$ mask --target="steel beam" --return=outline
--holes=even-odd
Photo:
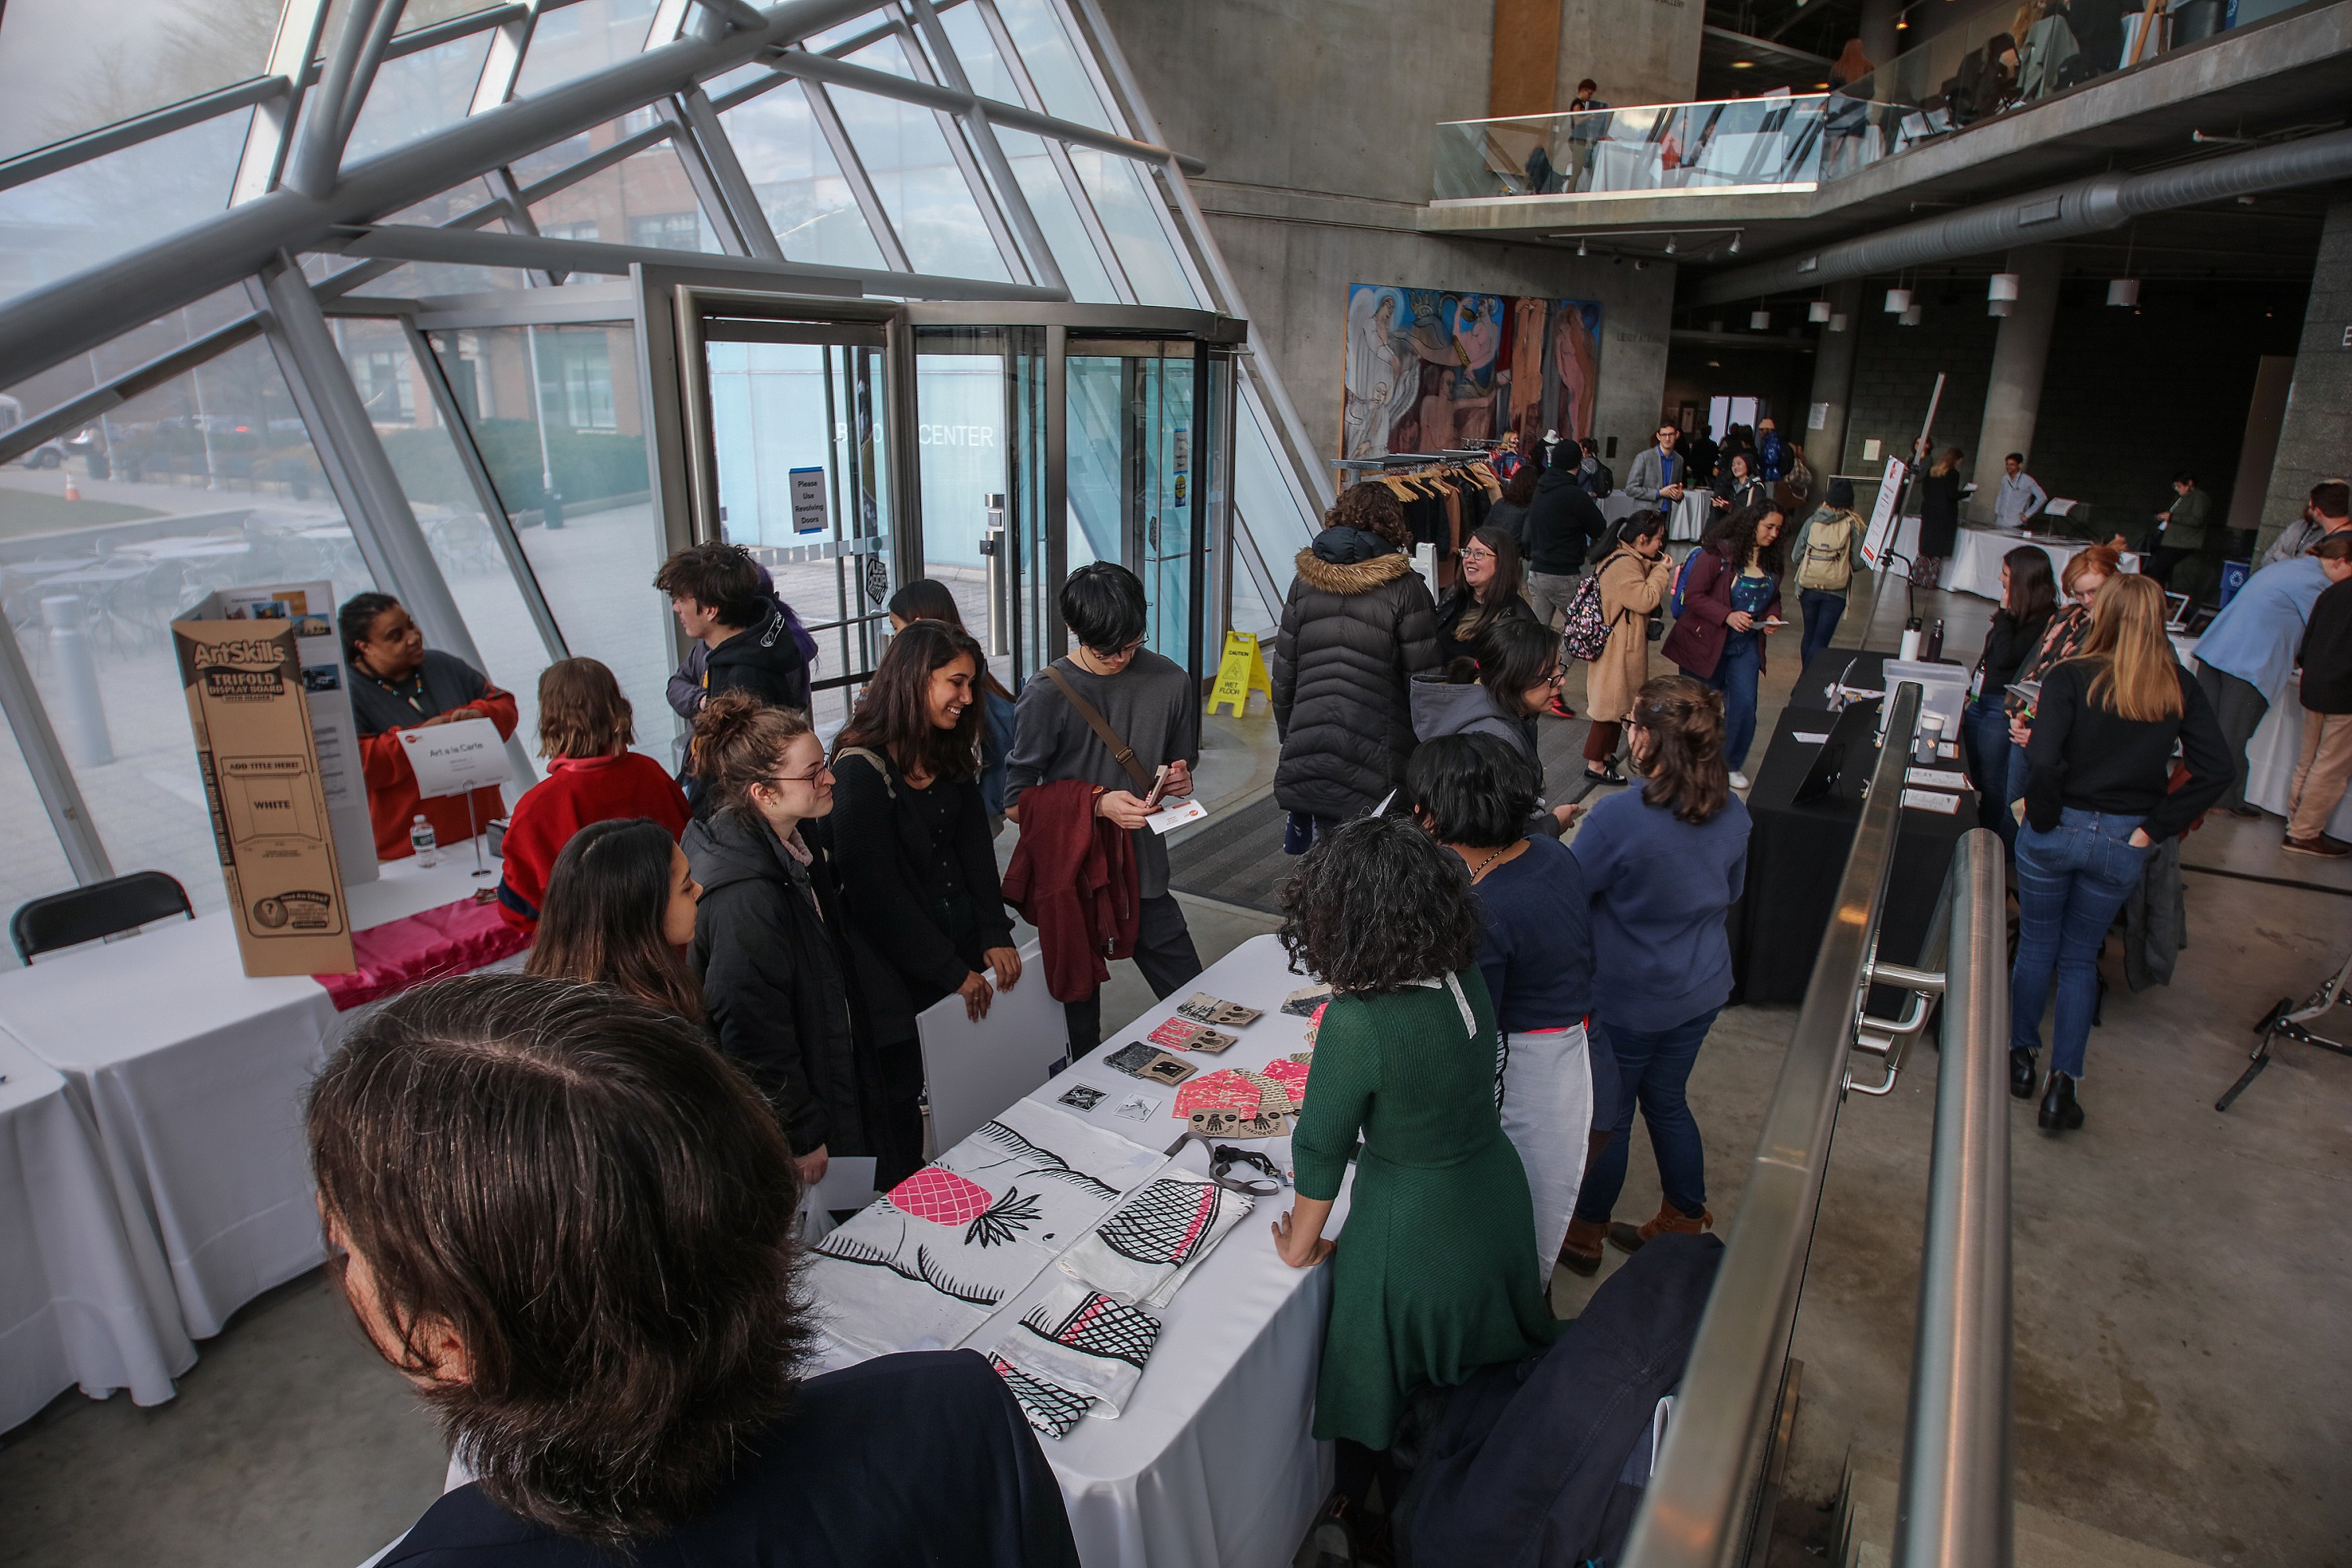
[[[299,107],[308,90],[310,74],[325,21],[328,0],[286,0],[265,70],[289,82],[291,90],[282,97],[260,101],[248,125],[246,142],[230,192],[229,205],[236,206],[262,197],[276,187],[289,153]]]
[[[526,99],[504,103],[352,166],[323,200],[281,186],[191,228],[153,241],[55,282],[22,293],[0,308],[0,384],[19,381],[112,339],[131,328],[235,284],[270,264],[279,252],[312,248],[333,225],[370,222],[487,173],[530,149],[544,147],[757,58],[778,43],[845,20],[867,8],[866,0],[793,0],[772,10],[766,34],[730,34],[716,44],[683,38]]]
[[[661,111],[674,125],[673,143],[687,170],[699,203],[711,216],[729,253],[782,263],[785,258],[749,178],[721,127],[707,95],[698,85],[663,103]]]
[[[994,182],[1006,214],[1020,237],[1019,246],[1026,250],[1030,275],[1038,281],[1068,292],[1067,282],[986,115],[974,98],[975,109],[963,120],[974,147]],[[929,0],[912,0],[912,10],[950,85],[969,96],[971,89],[959,58]],[[909,53],[921,69],[921,51],[909,46]],[[980,195],[982,183],[967,177]]]
[[[298,192],[323,199],[334,187],[345,147],[404,6],[404,0],[352,0],[336,48],[319,86],[310,113],[303,118],[300,139],[285,175],[286,184]]]
[[[84,886],[110,879],[115,873],[35,685],[13,628],[0,623],[0,705],[76,881]]]
[[[0,163],[0,192],[18,186],[225,114],[289,96],[292,86],[284,76],[267,76],[238,83],[47,145]]]
[[[887,265],[892,270],[911,270],[911,261],[865,168],[861,153],[851,140],[823,83],[803,80],[799,86],[816,122]]]

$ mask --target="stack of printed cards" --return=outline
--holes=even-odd
[[[1129,1041],[1106,1058],[1108,1065],[1132,1077],[1164,1085],[1173,1086],[1193,1077],[1199,1070],[1178,1057],[1158,1049],[1141,1041]]]
[[[1219,1055],[1236,1042],[1236,1036],[1180,1018],[1166,1020],[1149,1036],[1150,1042],[1171,1050]]]
[[[1242,1028],[1253,1023],[1261,1016],[1260,1010],[1214,997],[1205,993],[1196,992],[1177,1008],[1181,1016],[1201,1024],[1221,1026],[1229,1028]]]
[[[1292,991],[1286,998],[1280,1009],[1285,1014],[1312,1020],[1332,997],[1332,988],[1325,984]]]

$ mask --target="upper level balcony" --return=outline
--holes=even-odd
[[[2097,172],[2116,161],[2163,163],[2342,121],[2352,68],[2352,0],[2315,0],[2262,16],[2255,0],[2160,0],[2109,26],[2095,19],[2095,0],[1988,0],[1869,75],[1819,91],[1444,123],[1434,127],[1433,198],[1419,217],[1423,232],[1559,240],[1633,231],[1669,238],[1677,227],[1794,240]]]

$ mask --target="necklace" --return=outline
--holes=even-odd
[[[1488,867],[1492,865],[1496,859],[1509,851],[1515,846],[1506,846],[1489,853],[1475,866],[1470,868],[1470,879],[1475,885]]]

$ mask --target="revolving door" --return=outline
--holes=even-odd
[[[887,601],[900,584],[925,576],[946,584],[999,678],[1014,686],[1068,648],[1056,596],[1066,573],[1097,559],[1119,563],[1143,580],[1150,611],[1148,646],[1208,680],[1226,627],[1232,541],[1233,361],[1246,323],[1199,311],[1015,302],[898,303],[754,293],[649,269],[640,277],[655,502],[669,547],[722,538],[752,550],[818,641],[817,724],[830,733],[871,673],[888,633]]]

